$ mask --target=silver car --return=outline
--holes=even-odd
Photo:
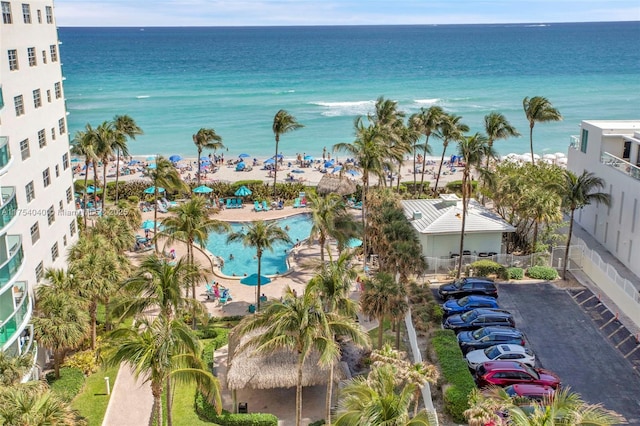
[[[535,354],[529,349],[519,345],[507,344],[498,344],[485,349],[473,350],[466,354],[466,357],[469,367],[474,370],[479,365],[485,362],[507,360],[517,361],[535,367]]]

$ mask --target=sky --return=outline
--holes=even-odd
[[[153,26],[279,26],[302,25],[386,25],[528,23],[611,21],[640,21],[640,0],[55,0],[55,14],[58,26],[132,26],[136,27]]]

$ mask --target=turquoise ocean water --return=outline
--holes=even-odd
[[[577,134],[581,119],[640,119],[640,22],[528,25],[365,26],[353,27],[111,28],[59,28],[70,134],[90,123],[95,125],[118,114],[130,114],[146,132],[129,146],[133,154],[178,154],[196,156],[191,136],[201,127],[214,127],[232,156],[244,152],[262,159],[274,154],[274,138],[270,125],[277,110],[286,109],[306,127],[281,137],[280,150],[290,157],[299,152],[315,155],[336,143],[354,141],[353,119],[370,111],[379,95],[397,101],[407,115],[434,104],[462,117],[474,132],[482,130],[483,116],[493,110],[504,113],[524,136],[495,144],[501,154],[528,152],[528,126],[521,106],[525,96],[546,96],[564,116],[564,122],[536,124],[534,131],[534,147],[537,153],[566,151],[571,135]],[[434,155],[438,155],[442,146],[434,140]]]

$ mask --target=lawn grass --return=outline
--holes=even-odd
[[[202,420],[201,420],[195,411],[194,405],[196,388],[194,384],[183,384],[177,383],[174,388],[173,397],[173,410],[172,408],[173,422],[173,426],[197,426],[202,425],[211,426],[216,424]]]
[[[83,388],[72,402],[72,407],[78,411],[87,421],[87,426],[100,426],[103,421],[110,397],[106,395],[106,386],[104,378],[109,376],[110,380],[111,389],[113,389],[118,371],[118,367],[113,367],[106,369],[100,369],[95,373],[87,377]]]

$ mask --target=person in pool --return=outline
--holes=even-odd
[[[234,260],[234,255],[231,253],[229,256],[229,260]]]

